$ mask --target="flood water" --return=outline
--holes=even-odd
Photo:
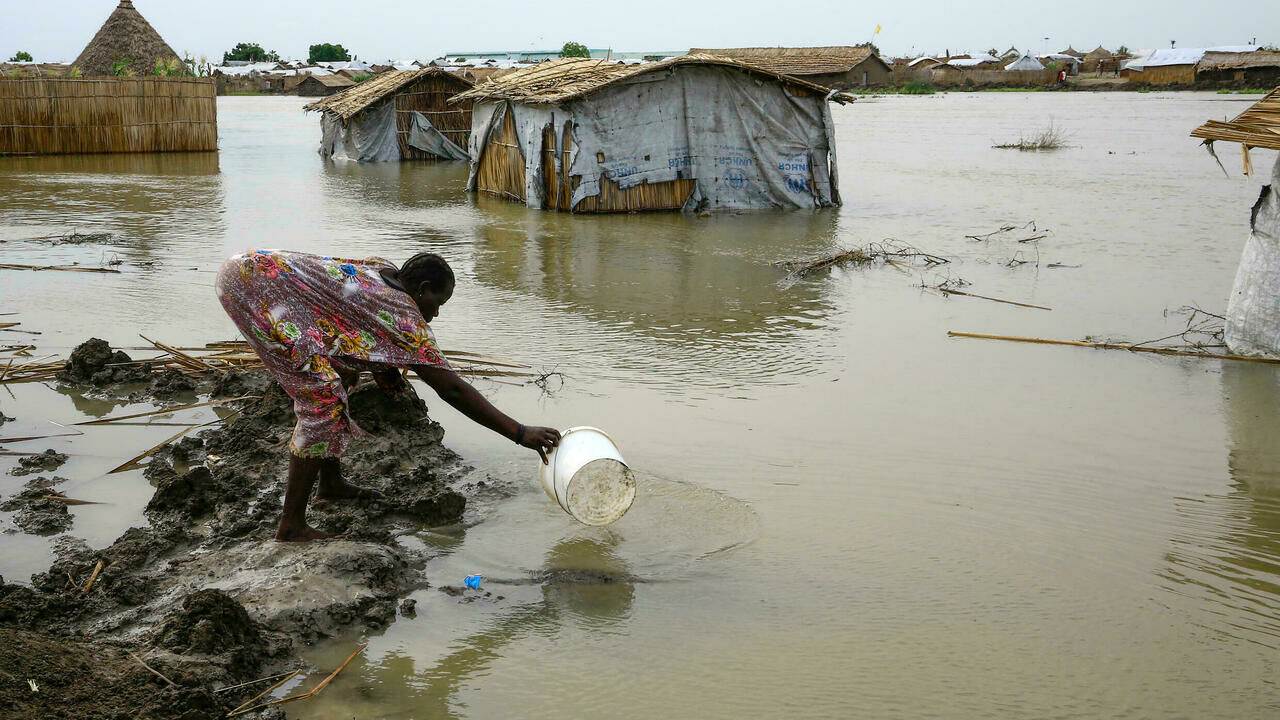
[[[1234,117],[1254,98],[1200,94],[990,93],[868,99],[835,110],[843,208],[819,212],[565,216],[465,194],[466,167],[454,164],[327,165],[315,154],[320,125],[297,98],[219,98],[219,154],[0,159],[0,262],[95,264],[118,257],[123,275],[3,271],[0,308],[44,335],[3,337],[61,355],[92,334],[129,347],[142,335],[176,345],[234,337],[211,289],[221,259],[250,245],[402,259],[425,248],[445,254],[458,274],[457,292],[433,327],[444,346],[512,358],[566,376],[557,393],[482,382],[482,391],[523,423],[607,428],[641,478],[633,510],[610,528],[580,527],[542,494],[533,455],[474,425],[420,387],[449,444],[481,472],[520,488],[513,498],[478,502],[469,527],[428,530],[404,540],[439,549],[426,574],[436,587],[482,572],[491,597],[467,602],[432,588],[416,591],[417,618],[399,618],[318,698],[290,707],[291,717],[1001,717],[1260,718],[1280,715],[1275,666],[1280,637],[1280,373],[1272,366],[948,338],[947,330],[1058,338],[1156,339],[1181,330],[1185,304],[1223,311],[1261,179],[1243,179],[1235,145],[1219,148],[1229,179],[1187,133],[1205,119]],[[102,474],[173,430],[129,427],[27,445],[77,449],[59,474],[115,504],[74,508],[74,533],[101,547],[140,518],[151,489],[139,473]],[[777,261],[893,238],[954,261],[924,274],[887,267],[834,269],[783,289]],[[7,437],[114,410],[43,385],[0,387]],[[0,534],[0,573],[13,581],[48,566],[48,538]],[[1050,123],[1068,132],[1070,147],[1050,154],[991,149]],[[1051,307],[1051,312],[920,291],[918,284],[965,279],[971,292]],[[120,245],[55,245],[27,238],[71,231],[120,233]],[[1047,238],[1030,244],[964,237],[1031,222]],[[343,638],[307,654],[318,667],[335,667],[359,638]],[[614,582],[574,583],[572,571],[593,571]],[[1254,164],[1265,177],[1276,155],[1255,150]],[[25,479],[0,474],[0,493],[11,494]]]

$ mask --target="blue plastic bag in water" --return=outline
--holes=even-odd
[[[464,578],[464,585],[469,588],[478,589],[483,578],[483,575],[479,574],[473,574]]]

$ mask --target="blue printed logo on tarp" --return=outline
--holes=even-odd
[[[737,189],[742,189],[748,186],[749,182],[744,171],[734,168],[726,171],[724,175],[725,181],[730,188]]]
[[[796,174],[788,174],[784,176],[784,183],[787,190],[792,193],[802,194],[810,192],[809,183],[807,176]]]
[[[809,167],[807,155],[799,154],[786,159],[777,166],[783,177],[784,185],[789,192],[799,194],[810,192],[809,173]]]

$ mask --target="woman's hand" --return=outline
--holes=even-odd
[[[548,463],[547,453],[558,445],[561,438],[560,434],[556,429],[548,427],[528,427],[521,425],[518,430],[516,441],[521,446],[535,450],[540,456],[544,464]]]

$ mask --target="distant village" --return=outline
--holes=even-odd
[[[1175,89],[1270,88],[1280,83],[1280,50],[1251,44],[1208,47],[1133,50],[1123,47],[1112,50],[1099,46],[1086,53],[1069,47],[1054,53],[1034,54],[1011,47],[1003,52],[953,53],[907,57],[881,56],[870,43],[853,46],[799,47],[695,48],[684,51],[619,52],[608,49],[582,48],[582,54],[603,63],[639,66],[689,54],[720,55],[837,90],[887,90],[923,86],[945,89],[1064,86],[1076,89],[1139,89],[1155,87]],[[214,77],[218,95],[289,94],[318,97],[330,95],[387,72],[439,68],[475,84],[563,56],[563,50],[450,52],[431,59],[385,59],[370,62],[356,58],[330,61],[281,60],[277,61],[228,60],[218,64],[185,60],[186,73]],[[117,74],[120,68],[87,70],[79,59],[69,64],[14,60],[0,64],[0,75],[20,77],[57,77]],[[152,74],[146,66],[131,73]]]

